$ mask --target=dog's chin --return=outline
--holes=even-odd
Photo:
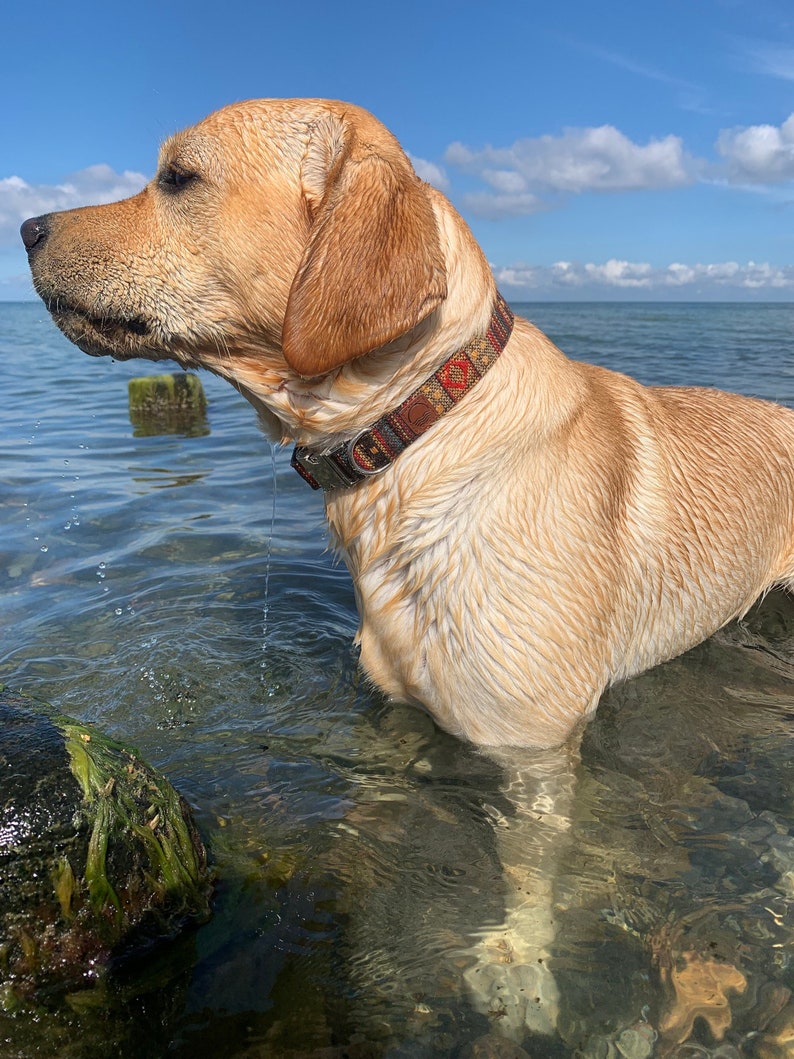
[[[140,358],[147,359],[160,359],[168,354],[157,351],[152,341],[154,327],[141,316],[117,317],[109,314],[98,316],[89,314],[77,306],[61,299],[47,298],[45,302],[53,320],[66,337],[85,353],[97,357],[108,356],[120,360]]]

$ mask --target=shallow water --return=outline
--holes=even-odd
[[[361,681],[351,643],[357,621],[348,577],[327,552],[321,502],[261,437],[249,406],[227,385],[205,375],[209,433],[135,437],[127,411],[126,379],[164,368],[91,360],[65,342],[37,304],[0,305],[0,353],[4,367],[0,408],[0,618],[0,683],[41,698],[135,746],[187,796],[210,845],[219,880],[215,914],[208,924],[113,979],[32,1017],[0,1020],[0,1056],[277,1056],[455,1056],[499,1021],[472,1005],[463,981],[472,934],[500,921],[506,900],[497,822],[511,813],[498,767],[409,708],[388,704]],[[791,1049],[794,917],[794,767],[789,750],[794,712],[794,603],[774,593],[751,615],[685,656],[608,693],[586,735],[568,830],[557,851],[552,883],[558,927],[550,962],[560,990],[559,1039],[527,1038],[523,1044],[533,1056],[758,1056],[775,1059]],[[637,375],[642,381],[717,385],[794,404],[794,305],[538,305],[523,310],[569,353]],[[701,1012],[696,997],[708,986],[712,999]]]

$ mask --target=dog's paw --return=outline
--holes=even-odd
[[[476,963],[465,972],[465,979],[474,1006],[492,1021],[495,1031],[519,1043],[528,1033],[550,1035],[555,1034],[559,1007],[559,992],[545,954],[522,951],[523,946],[513,944],[509,930],[489,939],[479,939]]]
[[[531,1059],[528,1052],[519,1046],[503,1037],[489,1033],[466,1045],[458,1054],[458,1059]]]

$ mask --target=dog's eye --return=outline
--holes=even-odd
[[[160,172],[158,179],[159,184],[170,191],[175,191],[180,190],[197,179],[197,175],[193,172],[179,168],[173,165],[170,165],[163,168]]]

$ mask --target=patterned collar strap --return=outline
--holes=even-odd
[[[452,356],[399,406],[353,438],[322,454],[298,445],[293,451],[291,466],[315,489],[329,490],[351,486],[386,469],[398,455],[464,397],[496,361],[506,345],[513,328],[514,316],[504,299],[498,293],[486,335],[473,340]]]

